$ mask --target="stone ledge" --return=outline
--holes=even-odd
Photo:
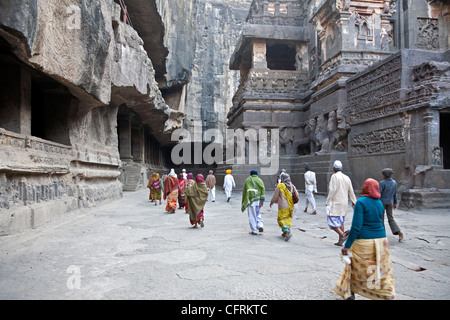
[[[399,208],[404,210],[415,209],[448,209],[450,201],[450,189],[423,188],[419,189],[409,189],[402,192],[401,197]]]

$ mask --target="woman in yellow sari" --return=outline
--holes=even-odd
[[[282,173],[280,176],[281,182],[277,185],[270,203],[270,208],[278,199],[278,219],[277,219],[279,226],[282,230],[282,235],[285,239],[285,241],[289,241],[292,235],[291,229],[293,212],[294,210],[293,193],[296,193],[298,197],[298,192],[295,187],[291,182],[289,175],[286,173]]]
[[[155,207],[157,204],[158,199],[161,206],[161,202],[162,194],[161,196],[162,190],[162,185],[161,180],[158,173],[155,173],[155,176],[153,181],[151,185],[151,189],[152,195],[155,203]]]
[[[344,271],[334,287],[334,292],[340,296],[351,300],[355,299],[355,293],[370,299],[379,300],[390,300],[395,299],[395,286],[392,263],[390,255],[389,244],[383,224],[383,219],[384,208],[380,198],[379,185],[377,181],[373,179],[367,179],[363,185],[362,196],[355,204],[352,225],[342,252],[343,257],[348,255],[350,264],[346,264]]]

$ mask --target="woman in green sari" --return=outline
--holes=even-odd
[[[192,185],[186,188],[185,192],[186,200],[187,200],[190,223],[196,228],[198,223],[204,228],[204,207],[206,203],[209,193],[205,183],[203,177],[200,173],[196,178],[196,182]]]

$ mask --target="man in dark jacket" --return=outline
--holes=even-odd
[[[388,218],[388,222],[391,230],[393,234],[399,236],[399,241],[403,240],[403,234],[400,229],[393,217],[393,209],[397,209],[397,186],[396,181],[392,179],[393,169],[389,168],[382,169],[382,174],[383,180],[379,184],[379,188],[381,196],[381,200],[383,204]],[[383,215],[383,222],[384,220],[384,213]]]

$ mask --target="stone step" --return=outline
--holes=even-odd
[[[141,188],[143,184],[142,177],[142,167],[138,165],[131,165],[125,167],[122,172],[122,176],[121,178],[123,185],[123,191],[136,191]]]
[[[292,181],[299,191],[304,191],[304,168],[307,163],[316,174],[316,176],[319,194],[327,194],[328,190],[328,184],[331,176],[334,172],[332,167],[335,160],[340,160],[343,165],[343,172],[351,178],[346,152],[336,152],[331,153],[321,154],[317,153],[313,155],[299,156],[285,156],[279,158],[278,173],[281,169],[285,169],[290,176]],[[242,190],[243,185],[245,180],[249,175],[251,169],[257,169],[260,173],[262,168],[268,166],[245,164],[239,165],[235,164],[233,165],[221,164],[216,167],[215,173],[218,185],[222,186],[223,182],[223,178],[227,169],[232,169],[232,173],[237,185],[237,190]],[[264,182],[267,188],[275,187],[277,174],[267,176],[259,175]]]

